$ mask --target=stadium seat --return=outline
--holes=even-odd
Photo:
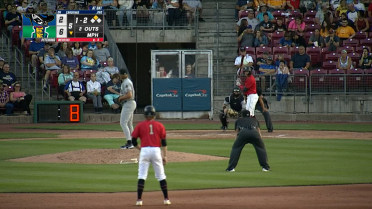
[[[277,54],[288,54],[289,50],[288,47],[274,46],[272,49],[273,55],[275,56]]]
[[[256,55],[259,55],[264,53],[265,52],[270,53],[268,54],[272,54],[272,48],[270,47],[263,46],[261,47],[256,47]]]
[[[329,91],[334,92],[344,92],[345,90],[345,80],[346,78],[345,71],[336,68],[328,71],[329,76],[328,77],[327,82],[329,85]]]
[[[295,47],[290,47],[289,52],[289,54],[293,56],[294,54],[298,53],[298,48],[300,47],[297,46]]]
[[[288,67],[290,60],[291,62],[291,55],[287,54],[282,54],[285,61],[286,61]],[[281,54],[278,54],[274,55],[274,60],[278,60],[278,56]]]
[[[314,24],[308,24],[310,25],[306,25],[305,28],[305,32],[310,31],[314,31],[316,29],[320,29],[320,25]]]
[[[364,92],[365,90],[365,84],[364,71],[363,69],[355,68],[348,72],[349,75],[347,77],[347,90],[351,92]]]
[[[355,39],[361,40],[362,39],[366,39],[368,36],[368,32],[356,32],[354,38]]]
[[[298,93],[306,93],[306,91],[308,84],[308,80],[309,72],[308,70],[298,69],[293,71],[293,80],[292,82],[293,86],[293,90]]]
[[[302,20],[304,21],[306,25],[313,24],[315,24],[314,17],[306,17]]]
[[[306,43],[308,43],[309,40],[311,36],[314,32],[312,31],[306,31],[308,32],[304,32],[304,38]]]
[[[356,67],[359,65],[359,61],[361,56],[361,54],[354,52],[351,53],[347,55],[352,59],[353,63],[353,66]]]
[[[246,53],[251,56],[254,55],[255,55],[255,48],[253,47],[246,47]]]
[[[83,78],[85,82],[86,80],[86,82],[90,80],[91,74],[95,73],[98,71],[96,70],[86,70],[85,72],[84,70]]]
[[[332,61],[337,62],[339,57],[340,57],[340,54],[335,52],[331,53],[329,53],[325,55],[325,61]]]
[[[291,10],[289,11],[290,13],[289,17],[299,17],[297,16],[303,17],[302,13],[296,10]]]
[[[239,19],[243,18],[244,17],[248,17],[248,11],[244,10],[245,11],[239,11],[238,15]]]
[[[372,47],[372,38],[367,38],[365,39],[361,39],[360,41],[360,45],[365,46],[367,46]]]
[[[308,10],[310,11],[306,11],[304,14],[304,18],[309,17],[315,18],[316,14],[316,11],[314,10]]]
[[[355,47],[359,46],[359,40],[354,38],[355,39],[348,39],[343,41],[343,46],[346,46]]]
[[[283,36],[284,38],[284,32],[274,32],[271,34],[271,38],[272,42],[274,40],[280,40]]]
[[[283,13],[285,12],[281,10],[276,10],[271,12],[274,17],[274,18],[278,18],[278,17],[282,18],[283,17],[282,14]]]
[[[321,52],[321,48],[319,47],[307,47],[306,50],[306,54],[308,54],[310,56],[311,60],[311,64],[313,65],[317,65],[321,63],[322,59],[321,55],[320,57]]]
[[[276,39],[271,41],[271,44],[274,48],[276,46],[280,46],[280,39]]]
[[[341,54],[342,49],[343,50],[346,50],[348,54],[351,53],[355,52],[354,51],[354,47],[350,46],[341,46],[343,47],[338,47],[337,49],[337,53],[340,54]]]
[[[371,52],[370,48],[371,50],[371,47],[367,46],[357,46],[359,47],[355,47],[355,52],[361,54],[363,53],[363,49],[366,48],[368,48],[369,52]]]
[[[337,62],[330,60],[326,61],[323,61],[322,64],[322,68],[329,71],[337,68]]]
[[[309,81],[310,79],[310,88],[311,92],[327,92],[328,90],[327,77],[328,71],[324,69],[320,68],[318,69],[314,69],[310,71],[310,76]]]
[[[19,37],[19,34],[22,29],[22,26],[14,26],[12,29],[12,46],[18,46],[16,47],[20,46],[21,41]]]

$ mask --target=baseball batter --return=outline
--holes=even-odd
[[[246,76],[246,79],[244,85],[243,92],[247,99],[246,102],[246,111],[247,109],[250,113],[250,117],[254,117],[254,115],[256,104],[258,100],[258,97],[256,89],[256,81],[253,75],[252,74],[252,69],[254,69],[250,67],[246,67],[243,69]]]
[[[131,149],[134,147],[133,146],[131,138],[131,134],[133,131],[133,118],[134,110],[136,109],[135,92],[132,81],[128,78],[128,71],[125,69],[121,69],[120,72],[122,80],[123,80],[121,85],[120,94],[118,100],[122,105],[122,109],[120,119],[120,124],[126,138],[127,142],[125,145],[121,146],[121,149]]]
[[[139,164],[138,173],[137,196],[137,201],[135,205],[142,206],[143,202],[142,199],[142,195],[144,188],[146,178],[147,180],[148,170],[151,163],[155,173],[155,178],[160,182],[160,186],[163,193],[164,199],[163,203],[166,205],[172,204],[168,198],[168,192],[167,187],[166,176],[164,170],[164,166],[167,162],[167,153],[166,132],[164,127],[162,123],[155,121],[156,112],[154,106],[146,106],[144,109],[144,114],[146,119],[138,124],[135,128],[132,134],[132,142],[135,147],[140,150]],[[141,146],[139,146],[137,142],[137,138],[140,138],[141,142]]]
[[[231,150],[229,163],[226,171],[230,172],[234,172],[239,160],[242,150],[247,143],[249,143],[253,145],[256,151],[259,163],[262,167],[262,171],[269,171],[270,167],[267,161],[267,155],[264,143],[261,138],[261,134],[260,130],[259,123],[254,117],[250,117],[249,111],[245,110],[241,111],[242,118],[239,118],[235,123],[235,129],[237,133],[237,136]]]
[[[220,114],[219,117],[222,124],[221,130],[227,130],[228,126],[228,122],[227,121],[228,117],[238,117],[239,114],[245,104],[244,98],[243,95],[242,95],[239,87],[235,87],[233,90],[233,92],[229,97],[225,97],[224,103],[223,105],[223,109]],[[228,107],[229,105],[230,107],[230,108]]]

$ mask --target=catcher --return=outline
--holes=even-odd
[[[225,98],[223,106],[223,110],[220,113],[219,117],[222,124],[222,125],[221,129],[225,131],[226,130],[228,129],[228,123],[227,121],[228,117],[237,118],[240,114],[240,112],[245,105],[245,101],[243,95],[242,95],[239,87],[234,87],[233,92],[230,96],[226,97]]]

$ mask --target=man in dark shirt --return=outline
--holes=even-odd
[[[265,172],[270,170],[270,167],[267,161],[267,155],[264,143],[261,138],[261,134],[260,130],[259,123],[254,117],[250,117],[250,113],[246,109],[241,111],[242,118],[239,118],[235,123],[235,129],[237,133],[237,136],[231,150],[229,163],[226,171],[230,172],[234,172],[239,160],[242,150],[247,143],[249,143],[253,145],[256,151],[259,163],[261,166],[263,171]]]
[[[305,53],[305,47],[303,46],[299,46],[298,50],[298,54],[297,52],[294,56],[292,56],[289,66],[290,64],[290,71],[293,72],[293,69],[301,69],[308,70],[310,66],[310,57],[309,55]]]
[[[256,30],[260,30],[265,33],[272,33],[274,30],[274,25],[270,20],[269,22],[269,17],[268,13],[264,13],[263,16],[264,20],[258,24]]]
[[[238,117],[238,116],[244,105],[245,104],[243,95],[242,95],[239,87],[235,87],[233,90],[233,92],[229,97],[225,97],[224,103],[223,105],[223,109],[220,114],[219,117],[222,124],[221,130],[226,130],[228,127],[228,123],[227,121],[228,117]],[[229,105],[230,107],[230,108],[228,107]]]
[[[17,12],[17,7],[14,5],[10,11],[11,12],[8,12],[5,18],[5,25],[7,25],[7,28],[11,35],[14,25],[15,26],[21,26],[22,24],[22,19],[21,15]]]
[[[256,110],[259,110],[262,114],[264,116],[265,122],[267,129],[268,132],[273,132],[273,127],[271,119],[271,117],[268,110],[269,108],[267,101],[264,97],[260,88],[257,88],[257,93],[259,97],[258,101],[256,105]]]

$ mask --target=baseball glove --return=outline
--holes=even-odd
[[[227,112],[228,116],[231,117],[238,117],[238,112],[232,109],[228,109]]]

